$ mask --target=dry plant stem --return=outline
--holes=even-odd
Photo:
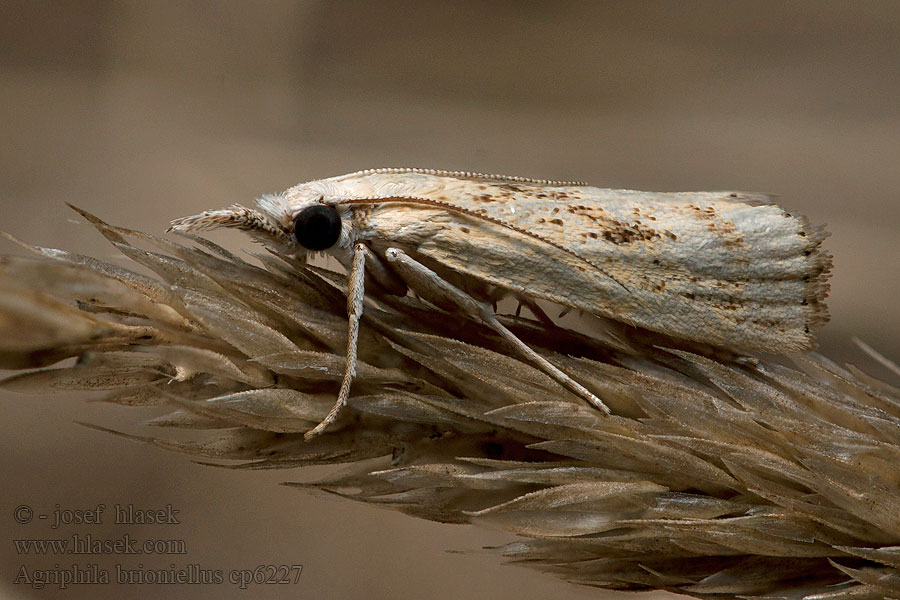
[[[194,442],[174,441],[162,432],[133,439],[239,469],[283,469],[322,464],[344,465],[322,481],[293,485],[387,507],[430,520],[503,528],[521,537],[494,552],[583,585],[625,590],[662,589],[701,598],[861,599],[900,598],[900,394],[889,384],[811,353],[794,355],[792,367],[762,358],[752,360],[611,323],[604,334],[590,337],[545,323],[500,315],[501,325],[596,394],[613,412],[608,418],[520,356],[493,328],[455,315],[416,298],[383,296],[378,285],[370,285],[358,341],[359,362],[348,404],[325,433],[305,442],[303,433],[326,418],[345,376],[347,281],[282,255],[263,255],[257,267],[202,239],[194,248],[85,217],[129,259],[154,273],[154,277],[65,251],[26,246],[38,256],[0,258],[0,367],[24,370],[1,382],[4,389],[31,394],[93,388],[109,403],[171,408],[148,425],[194,430]],[[66,357],[80,358],[74,367],[57,366]]]

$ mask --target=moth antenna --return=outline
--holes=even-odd
[[[392,202],[423,205],[439,207],[447,210],[476,218],[499,225],[550,245],[578,259],[592,267],[617,284],[630,294],[633,292],[623,283],[603,268],[575,252],[549,239],[500,219],[442,201],[419,197],[390,197],[388,198],[362,198],[342,200],[334,204],[376,204],[386,202]]]
[[[521,183],[546,186],[585,186],[589,183],[582,181],[539,179],[520,176],[463,171],[441,170],[437,169],[402,167],[390,167],[388,168],[380,168],[366,169],[345,175],[340,179],[376,174],[396,174],[413,173],[455,178],[491,181],[500,182]]]

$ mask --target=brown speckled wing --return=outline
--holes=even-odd
[[[571,306],[677,337],[739,349],[783,352],[808,348],[814,344],[810,329],[828,319],[824,304],[831,259],[821,248],[824,231],[810,227],[806,219],[772,204],[765,195],[730,192],[656,193],[503,181],[475,180],[415,173],[403,175],[403,183],[369,180],[362,188],[420,197],[449,207],[384,202],[373,206],[367,217],[368,234],[379,243],[400,245],[449,268],[507,289]],[[390,174],[374,174],[367,177],[397,177]]]

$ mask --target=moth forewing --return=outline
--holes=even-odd
[[[360,234],[376,245],[394,245],[453,270],[512,291],[591,312],[676,337],[744,351],[786,352],[812,347],[813,339],[809,329],[827,319],[824,303],[829,257],[819,247],[824,234],[809,227],[805,219],[766,202],[765,196],[727,192],[659,194],[581,187],[562,187],[480,182],[454,183],[451,192],[435,192],[433,181],[418,191],[426,198],[451,205],[449,210],[388,201],[374,203],[361,220]]]
[[[597,397],[527,348],[461,288],[436,281],[435,271],[453,279],[490,285],[525,297],[544,299],[671,336],[741,351],[789,352],[813,346],[810,329],[828,319],[824,302],[831,257],[820,248],[826,233],[809,225],[805,218],[776,206],[764,195],[733,192],[655,193],[595,188],[583,184],[466,172],[411,169],[374,169],[301,184],[259,202],[260,212],[238,207],[173,221],[173,228],[184,231],[231,225],[249,231],[262,241],[292,247],[297,254],[325,250],[350,268],[348,365],[337,403],[328,418],[310,433],[319,433],[331,422],[348,395],[355,357],[356,330],[362,310],[364,265],[381,267],[380,258],[393,263],[398,275],[409,287],[427,285],[484,320],[540,368],[598,407],[605,408]],[[374,279],[387,282],[392,276],[379,272]]]

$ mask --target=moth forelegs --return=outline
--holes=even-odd
[[[401,250],[389,247],[385,253],[386,259],[412,290],[424,299],[438,306],[444,307],[450,305],[457,307],[467,314],[479,317],[513,346],[523,355],[548,375],[580,397],[586,400],[606,414],[610,413],[609,408],[595,395],[525,344],[498,320],[488,304],[479,301],[440,277],[436,273],[415,260]]]
[[[325,419],[314,428],[303,435],[308,440],[324,431],[328,426],[334,422],[341,408],[346,405],[357,364],[357,353],[359,329],[364,305],[364,291],[365,269],[367,249],[363,243],[357,243],[354,248],[348,283],[347,309],[348,317],[348,335],[346,351],[346,365],[337,400]]]

